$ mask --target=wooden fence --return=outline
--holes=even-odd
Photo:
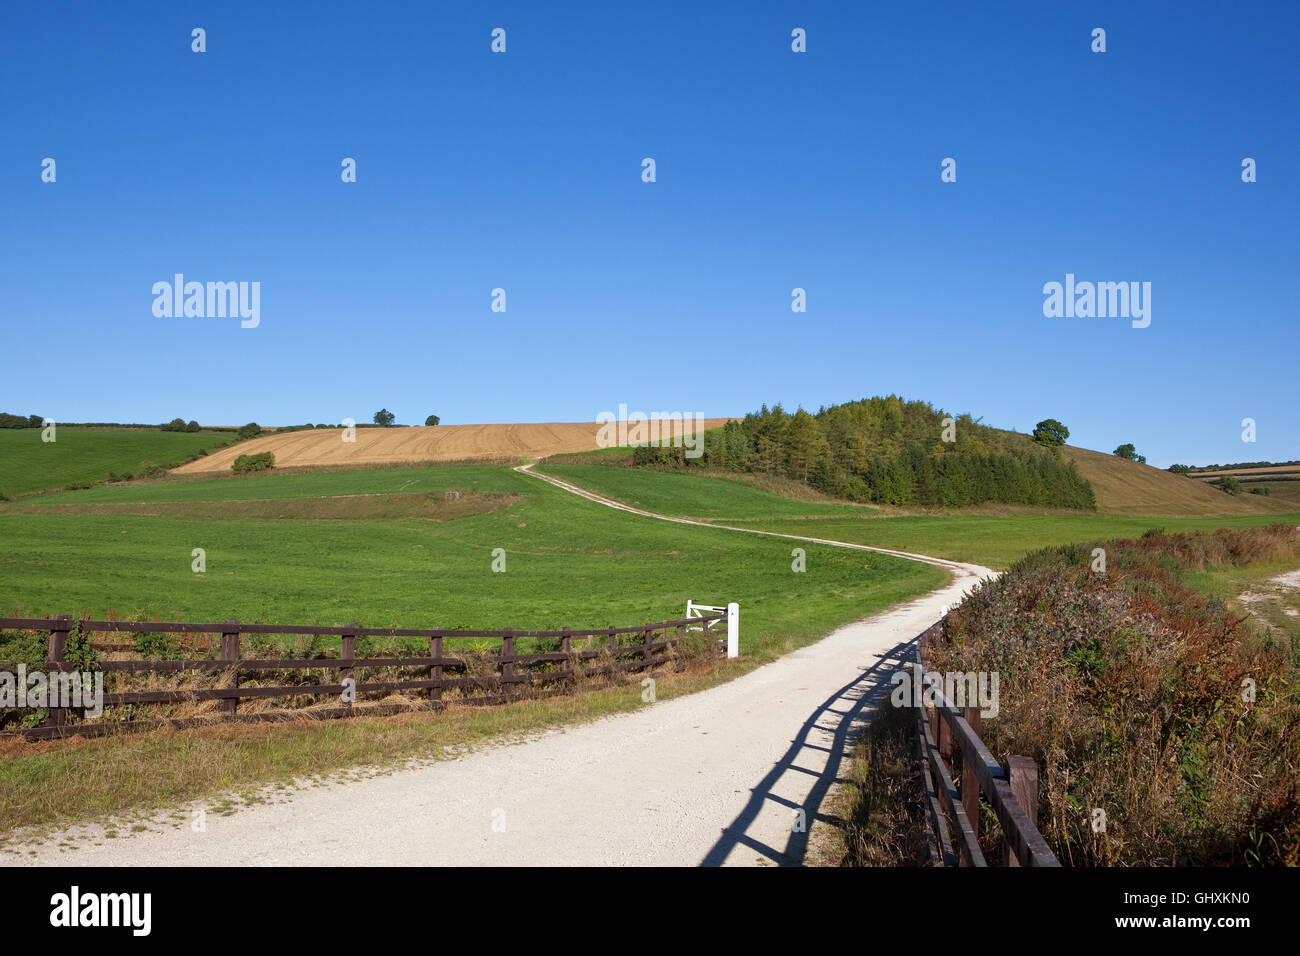
[[[0,628],[48,632],[47,672],[88,671],[164,674],[191,671],[217,672],[222,687],[103,694],[103,706],[218,700],[221,708],[217,714],[191,718],[138,721],[76,719],[66,709],[50,708],[43,726],[0,733],[37,740],[74,735],[101,735],[119,730],[193,726],[219,720],[242,722],[274,721],[307,716],[315,718],[355,716],[356,705],[239,714],[240,700],[300,696],[342,696],[347,688],[356,694],[422,692],[425,699],[418,704],[367,704],[363,713],[371,714],[460,705],[503,704],[526,696],[532,698],[572,693],[580,673],[582,678],[655,668],[673,659],[670,649],[679,644],[687,627],[707,627],[707,647],[724,653],[728,614],[602,629],[545,631],[499,630],[394,629],[260,624],[102,621],[73,619],[69,614],[43,618],[0,618]],[[208,659],[149,659],[96,661],[90,668],[66,660],[68,637],[76,628],[84,635],[127,634],[212,634],[211,653],[219,634],[219,656]],[[241,657],[241,635],[337,636],[340,640],[338,656],[266,659]],[[338,672],[338,683],[240,687],[240,675],[260,671],[307,669]],[[427,638],[428,656],[355,656],[357,637]],[[499,647],[484,653],[494,673],[471,674],[467,671],[485,658],[455,656],[448,641],[499,640]],[[353,675],[362,668],[427,668],[426,679],[359,682]],[[516,653],[516,640],[534,638],[558,642],[558,650],[526,654]],[[93,652],[132,652],[136,644],[90,644]],[[445,690],[467,695],[443,701]]]
[[[979,842],[981,792],[996,814],[1003,836],[1003,858],[1006,866],[1061,866],[1037,828],[1038,772],[1032,757],[1010,756],[1004,770],[979,737],[980,709],[977,703],[959,708],[945,695],[943,687],[930,684],[933,690],[926,696],[937,704],[917,708],[917,750],[929,829],[927,841],[931,863],[946,866],[988,866]],[[926,652],[942,634],[947,616],[922,634],[914,650],[913,677],[923,687]],[[955,744],[960,766],[958,786],[950,766]]]

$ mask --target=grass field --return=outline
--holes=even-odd
[[[1118,537],[1137,537],[1153,526],[1172,531],[1251,526],[1282,521],[1300,524],[1300,506],[1291,514],[1268,513],[1217,517],[1156,517],[1083,513],[1046,514],[1029,512],[1001,515],[956,513],[883,516],[848,505],[817,505],[769,496],[723,479],[635,469],[558,465],[542,469],[572,483],[623,502],[668,514],[722,521],[733,526],[839,540],[977,563],[1003,570],[1026,552],[1052,545]]]
[[[659,699],[712,686],[860,617],[931,590],[947,578],[940,569],[891,557],[808,546],[808,572],[793,573],[789,543],[714,529],[674,525],[613,511],[505,467],[467,465],[134,482],[0,503],[0,613],[146,614],[172,619],[471,628],[539,628],[620,625],[683,616],[686,601],[741,603],[742,658],[659,680]],[[0,830],[157,806],[357,766],[388,766],[495,738],[644,707],[637,683],[498,708],[253,727],[229,726],[162,734],[122,735],[86,743],[4,741],[0,766]],[[403,507],[417,498],[428,503],[431,513],[377,518],[372,506]],[[729,490],[770,514],[788,513],[745,486],[727,483]],[[443,512],[445,490],[465,491],[470,510],[457,516]],[[194,547],[206,548],[206,574],[190,571]],[[492,573],[492,548],[506,549],[506,573]],[[228,813],[235,804],[213,802],[212,812]],[[128,826],[158,826],[137,817]]]
[[[723,520],[734,518],[823,517],[856,516],[873,513],[876,509],[846,502],[797,500],[772,493],[726,477],[592,465],[561,465],[547,464],[535,468],[602,495],[657,513],[704,519]]]
[[[706,603],[740,602],[743,610],[742,652],[761,656],[780,653],[848,621],[937,587],[944,573],[913,562],[828,548],[808,547],[809,572],[793,573],[788,543],[719,530],[675,526],[613,511],[501,466],[445,466],[143,483],[70,492],[0,505],[0,608],[28,613],[150,614],[172,619],[468,628],[600,627],[682,617],[688,599]],[[442,520],[408,517],[355,520],[339,517],[339,495],[440,493],[448,488],[521,498],[501,509]],[[171,507],[155,515],[82,513],[109,503],[232,502],[225,516],[175,514]],[[193,548],[206,551],[206,574],[191,572]],[[506,550],[506,573],[491,572],[494,548]],[[267,501],[279,502],[291,517],[268,518]],[[31,511],[51,506],[73,510],[54,514]]]
[[[54,442],[42,442],[43,429],[0,429],[0,493],[8,496],[105,480],[113,473],[137,475],[146,461],[165,468],[180,464],[201,450],[212,450],[235,440],[235,433],[222,431],[168,432],[146,428],[56,426]]]

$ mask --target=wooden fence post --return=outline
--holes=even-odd
[[[235,620],[227,620],[222,622],[225,629],[222,634],[221,653],[221,660],[233,663],[238,661],[240,653],[239,645],[240,641],[239,622]],[[238,705],[238,697],[233,696],[221,700],[221,710],[225,713],[231,715],[236,713]],[[239,685],[239,674],[237,669],[232,668],[232,672],[227,682],[229,687],[237,690]]]
[[[515,652],[513,630],[508,628],[503,631],[501,655],[501,690],[503,696],[508,698],[512,695],[513,685],[508,679],[514,677],[514,665],[513,658]]]
[[[643,660],[644,670],[649,670],[651,666],[652,656],[652,639],[653,631],[647,622],[644,637]]]
[[[71,626],[71,615],[64,614],[52,616],[47,643],[47,662],[57,666],[47,673],[47,692],[50,696],[46,704],[53,704],[53,695],[57,693],[58,685],[55,679],[51,679],[52,675],[57,672],[57,667],[64,662],[66,654],[66,642]],[[64,726],[66,718],[66,709],[48,705],[45,726],[60,727]]]
[[[441,660],[444,654],[444,639],[442,635],[431,636],[429,645],[430,657]],[[443,678],[443,665],[435,664],[430,667],[429,675],[431,680],[441,682]],[[429,700],[441,700],[442,694],[441,683],[429,689]]]
[[[1038,768],[1032,757],[1014,755],[1008,757],[1008,781],[1013,794],[1032,823],[1037,827],[1038,813]],[[1019,860],[1004,841],[1006,865],[1010,867],[1020,867]]]
[[[340,641],[340,661],[354,661],[356,656],[355,652],[356,634],[349,631],[356,625],[346,625]],[[349,678],[355,682],[355,669],[351,667],[340,667],[339,672],[339,683],[344,685]],[[353,698],[350,704],[354,714],[357,700],[354,683],[353,692]]]
[[[971,762],[967,758],[963,749],[962,753],[961,794],[963,807],[978,838],[980,831],[980,792],[978,780]],[[964,708],[964,718],[978,737],[981,725],[981,718],[979,706],[969,705]]]
[[[565,690],[569,692],[572,688],[568,686],[568,682],[572,681],[574,676],[574,662],[572,650],[570,628],[565,627],[562,634],[560,648],[565,657],[562,667],[563,678],[566,683]]]

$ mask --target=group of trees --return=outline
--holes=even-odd
[[[196,432],[200,431],[200,426],[198,422],[194,420],[187,422],[180,418],[175,418],[169,422],[160,426],[160,430],[172,432]]]
[[[824,408],[813,414],[801,409],[791,415],[778,406],[763,409],[708,435],[701,458],[685,459],[683,447],[643,447],[634,452],[634,464],[678,467],[697,465],[733,472],[761,472],[795,479],[836,497],[887,504],[961,506],[993,501],[1056,507],[1095,509],[1094,491],[1070,463],[1025,436],[993,429],[963,415],[952,418],[925,402],[909,401],[890,395]]]
[[[38,415],[23,416],[6,413],[0,413],[0,428],[38,428],[42,427],[43,417]]]
[[[372,418],[373,424],[383,427],[392,427],[395,423],[396,415],[385,408],[381,408]],[[439,424],[440,420],[439,416],[435,415],[431,415],[426,418],[425,423],[426,426],[435,426]]]

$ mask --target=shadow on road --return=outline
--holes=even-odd
[[[814,819],[836,822],[820,813],[820,808],[832,784],[839,779],[841,764],[852,755],[853,744],[870,714],[889,696],[891,675],[901,669],[905,653],[916,643],[914,638],[886,651],[876,662],[826,700],[803,724],[798,735],[781,758],[753,789],[745,807],[700,862],[700,866],[721,866],[733,851],[745,847],[779,866],[800,866],[807,850],[808,835]],[[773,847],[753,837],[748,832],[770,801],[783,809],[792,824],[784,847]],[[797,803],[776,794],[788,773],[805,781],[810,773],[817,777],[805,801]],[[809,750],[827,753],[824,768],[817,774],[799,765],[799,757]],[[794,828],[796,811],[805,810],[805,825],[801,831]]]

